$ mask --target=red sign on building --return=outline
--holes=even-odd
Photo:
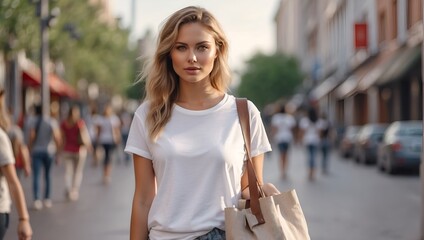
[[[355,45],[355,49],[367,48],[368,46],[367,26],[367,24],[365,23],[355,23],[354,29]]]

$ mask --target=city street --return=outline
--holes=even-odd
[[[388,176],[379,172],[374,166],[367,166],[359,165],[349,160],[339,159],[336,153],[332,155],[329,176],[324,176],[318,172],[316,180],[312,182],[307,181],[306,156],[301,147],[295,147],[291,150],[290,159],[289,178],[283,181],[279,179],[278,164],[275,152],[267,156],[264,168],[266,182],[273,182],[282,191],[295,188],[300,199],[309,227],[311,238],[317,240],[418,240],[420,232],[420,181],[418,176],[409,174],[396,176]],[[94,239],[111,240],[121,240],[128,239],[130,212],[133,187],[133,174],[132,167],[117,163],[114,168],[112,183],[108,186],[101,185],[101,168],[92,168],[90,162],[87,163],[79,202],[66,202],[64,196],[63,165],[56,166],[53,170],[53,208],[39,211],[30,210],[31,218],[35,240],[90,240]],[[16,239],[16,214],[12,214],[11,226],[5,239]],[[28,201],[31,207],[30,179],[24,179],[23,183]]]

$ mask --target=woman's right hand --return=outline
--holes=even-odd
[[[31,226],[29,220],[20,220],[18,226],[18,239],[21,240],[28,240],[32,239],[32,234],[33,234]]]
[[[264,192],[266,196],[270,196],[277,195],[281,193],[272,183],[264,183],[266,184],[262,185],[262,189]]]

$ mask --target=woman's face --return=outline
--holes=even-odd
[[[73,107],[72,110],[72,116],[73,120],[77,120],[80,119],[80,109],[77,107]]]
[[[174,70],[180,78],[181,81],[185,81],[191,83],[195,83],[209,78],[209,75],[213,69],[214,65],[214,61],[217,55],[215,40],[210,32],[200,23],[189,23],[181,26],[178,35],[175,45],[171,51],[171,57]]]

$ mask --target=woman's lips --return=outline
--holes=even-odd
[[[197,74],[198,72],[199,70],[200,72],[200,68],[194,67],[187,67],[189,68],[184,68],[184,71],[189,74]]]

